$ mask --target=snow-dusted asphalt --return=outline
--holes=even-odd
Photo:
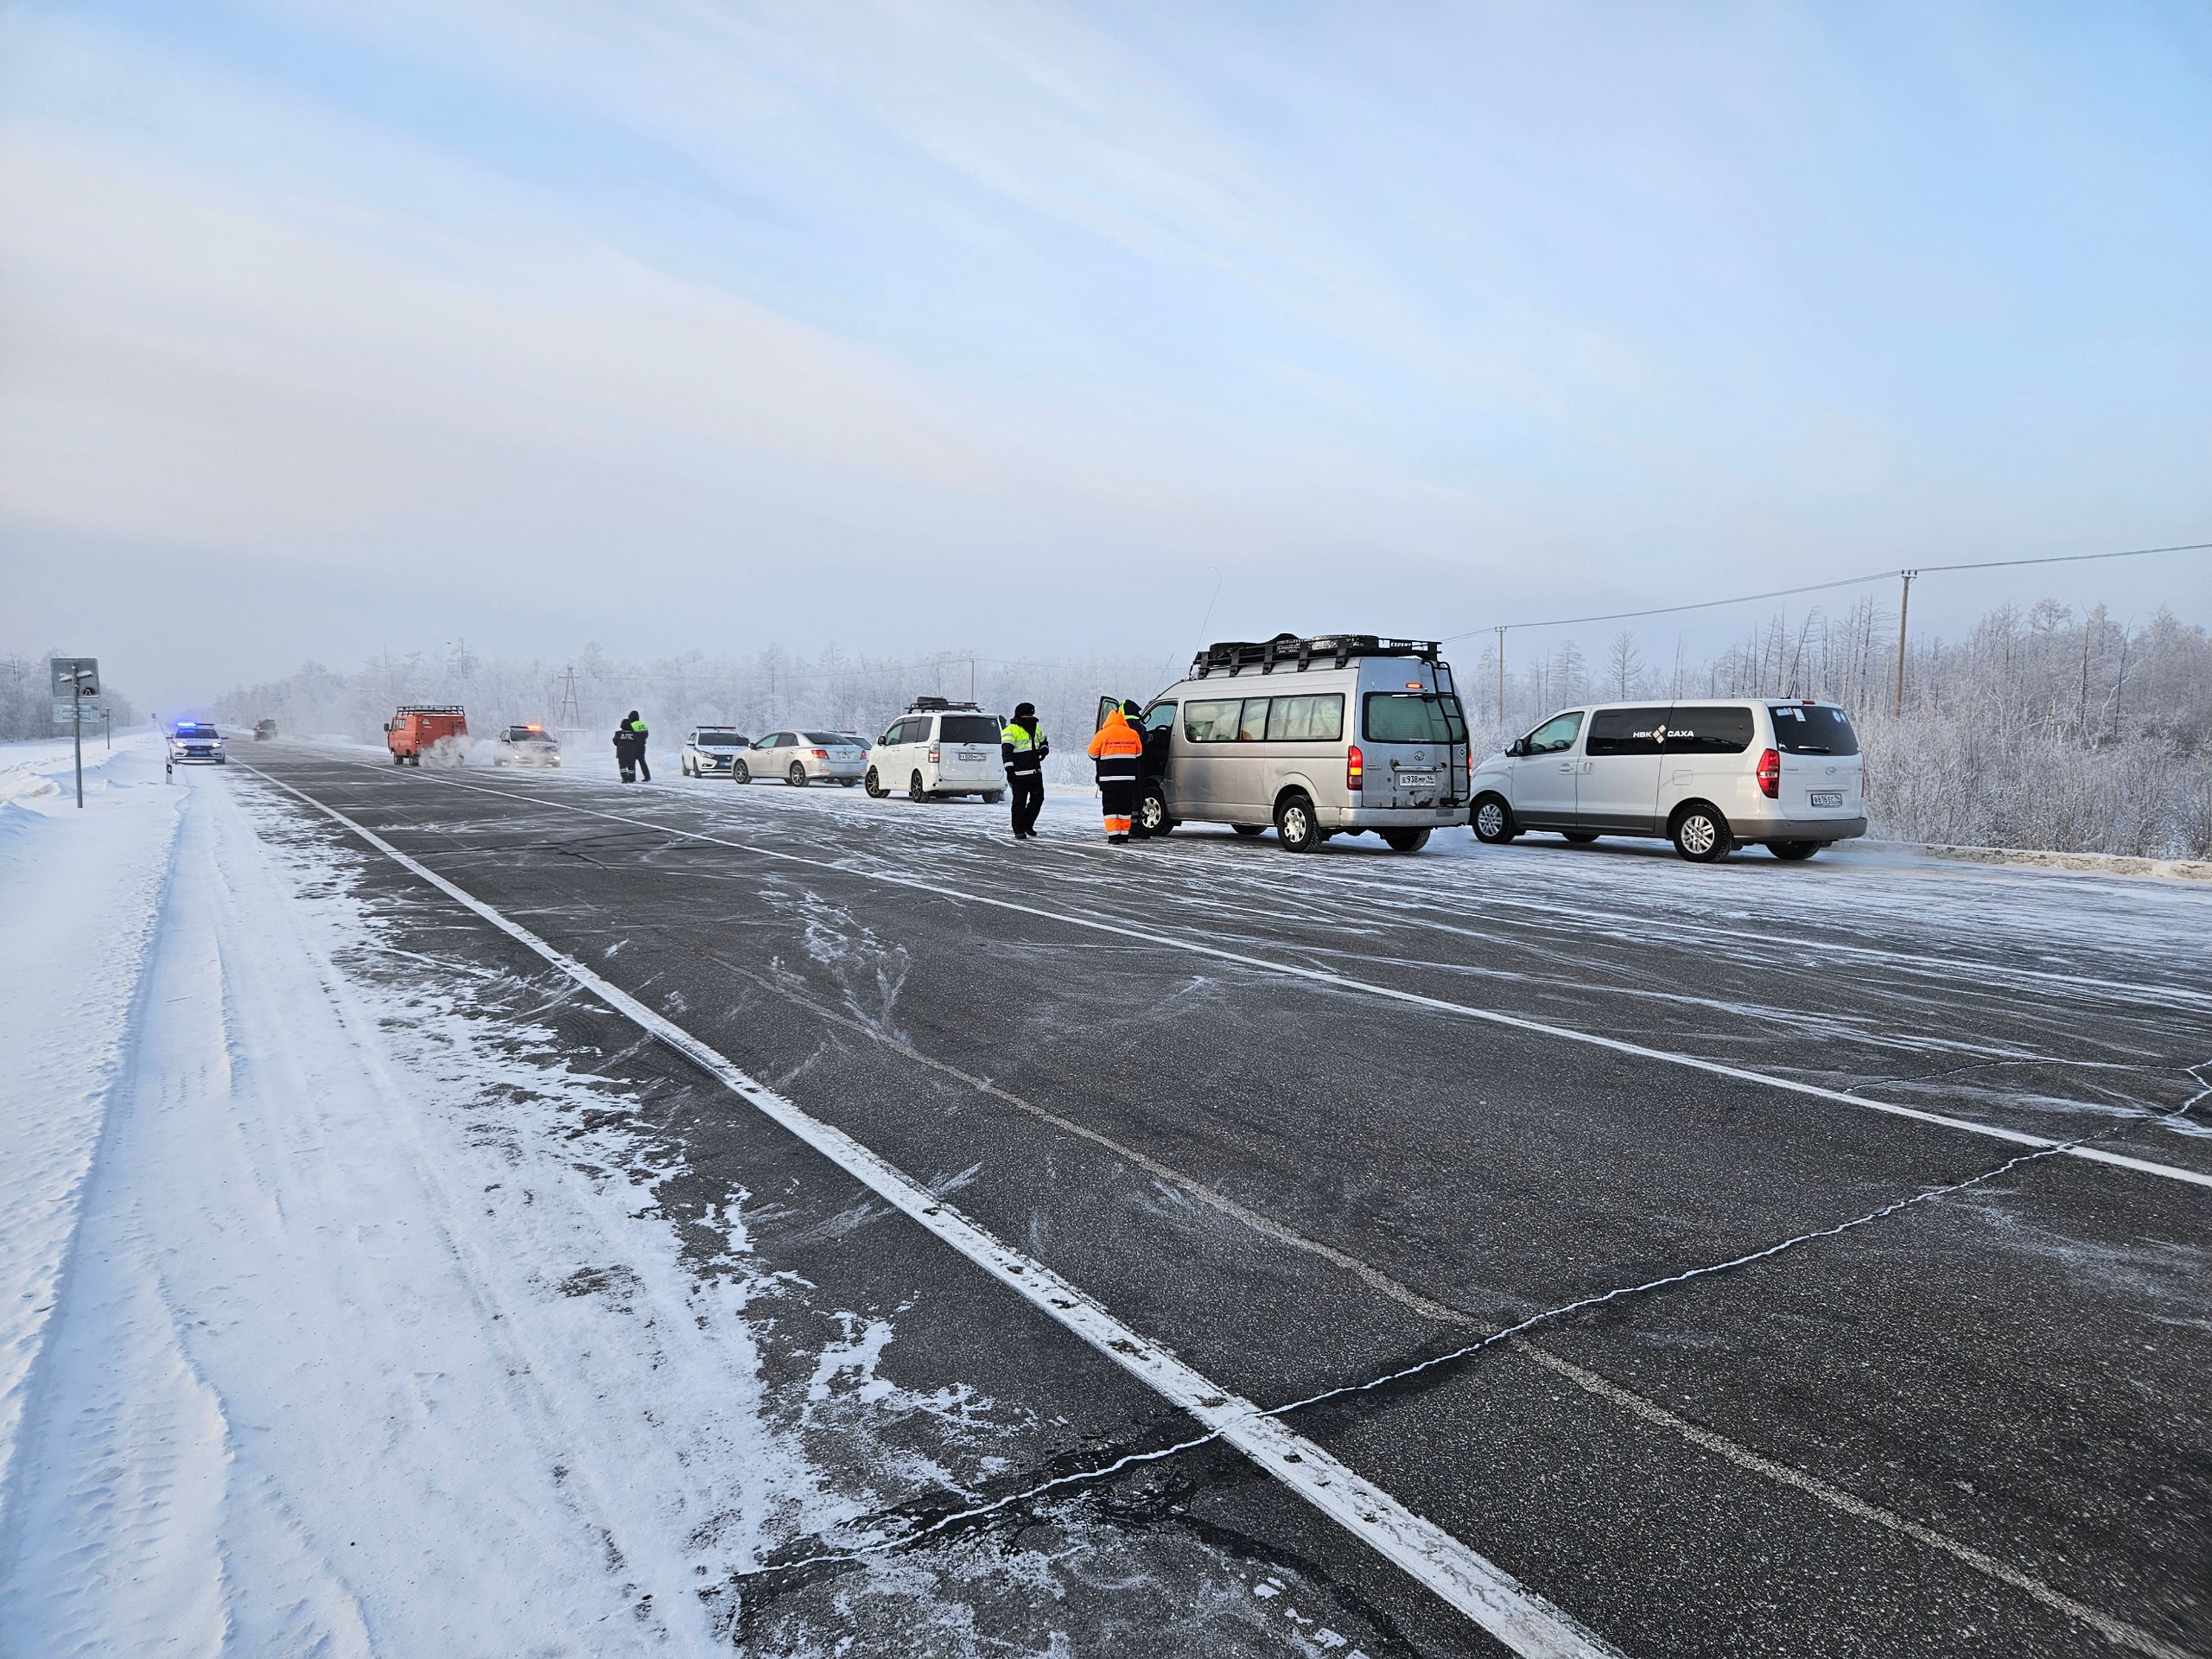
[[[2122,1164],[2060,1154],[1754,1263],[1569,1314],[1454,1363],[1294,1412],[1285,1424],[1626,1654],[2212,1653],[2211,1135],[2173,1114],[2212,1076],[2212,893],[2189,885],[1928,863],[1860,848],[1793,868],[1754,852],[1707,869],[1637,846],[1477,848],[1460,832],[1411,859],[1353,840],[1302,861],[1223,832],[1109,850],[1080,795],[1055,796],[1040,843],[1010,845],[996,810],[679,780],[629,789],[584,775],[390,770],[368,753],[277,743],[241,754],[269,774],[209,777],[296,865],[341,877],[382,929],[348,976],[455,1000],[481,1048],[506,1020],[603,1103],[578,1128],[652,1141],[636,1187],[681,1259],[609,1262],[568,1287],[583,1320],[610,1297],[681,1306],[680,1277],[744,1276],[727,1330],[664,1344],[696,1401],[719,1363],[767,1433],[758,1480],[728,1500],[731,1535],[635,1570],[696,1573],[715,1629],[754,1652],[1482,1653],[1500,1648],[1381,1554],[1220,1442],[1069,1487],[860,1561],[806,1560],[1192,1436],[1194,1421],[490,925],[272,785],[343,813],[930,1188],[1221,1388],[1267,1406],[1376,1379],[1551,1308],[1761,1251],[2087,1135]],[[615,1511],[624,1468],[664,1492],[710,1459],[696,1423],[669,1423],[585,1471]],[[728,1582],[759,1554],[798,1566]],[[530,1217],[499,1217],[525,1255]]]

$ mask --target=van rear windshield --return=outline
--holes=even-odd
[[[990,716],[970,715],[948,715],[941,717],[941,742],[963,744],[997,744],[1001,740],[1002,727]]]
[[[1856,755],[1860,753],[1859,740],[1847,714],[1838,707],[1819,705],[1784,704],[1770,706],[1778,748],[1786,753],[1805,754]]]
[[[1364,700],[1364,730],[1366,741],[1448,744],[1465,742],[1467,733],[1459,699],[1452,693],[1370,692]]]

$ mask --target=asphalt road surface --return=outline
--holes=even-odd
[[[1791,867],[1756,851],[1695,868],[1655,844],[1477,846],[1460,830],[1412,857],[1346,838],[1307,858],[1210,830],[1113,849],[1079,797],[1056,796],[1039,842],[1011,843],[999,808],[684,779],[627,788],[575,772],[392,770],[372,752],[259,745],[226,783],[283,799],[302,838],[349,839],[277,782],[353,820],[894,1166],[1224,1390],[1268,1407],[1350,1388],[1281,1421],[1592,1634],[1586,1650],[1656,1655],[2212,1654],[2212,893],[2187,885],[1936,863],[1856,847]],[[896,1315],[881,1373],[911,1395],[985,1402],[1001,1428],[970,1485],[997,1497],[1192,1437],[1192,1418],[666,1046],[610,1035],[621,1020],[570,985],[556,1013],[584,1065],[628,1077],[685,1156],[670,1213],[705,1215],[731,1191],[775,1196],[753,1246],[840,1306]],[[1070,1607],[1081,1652],[1270,1651],[1248,1625],[1208,1613],[1211,1562],[1297,1592],[1306,1651],[1440,1655],[1506,1650],[1376,1546],[1219,1440],[945,1527],[912,1545],[906,1564],[1012,1651],[1037,1644],[1034,1599],[975,1565],[995,1548],[1058,1536],[1100,1561]],[[893,1598],[853,1599],[849,1565],[797,1563],[744,1586],[741,1638],[755,1651],[919,1651]],[[370,856],[363,878],[432,962],[486,966],[556,1001],[547,965],[394,861]],[[820,1453],[918,1526],[957,1507],[907,1467],[955,1457],[940,1419],[821,1437]],[[1460,1358],[1359,1389],[1524,1319],[1618,1291]],[[1647,1286],[1803,1239],[1743,1266]]]

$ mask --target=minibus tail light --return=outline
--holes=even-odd
[[[1764,796],[1770,799],[1778,798],[1781,766],[1779,755],[1777,750],[1770,748],[1763,751],[1757,769],[1757,776],[1759,787]]]
[[[1347,755],[1347,788],[1357,792],[1363,787],[1363,756],[1359,746],[1349,746]]]

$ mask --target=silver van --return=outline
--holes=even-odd
[[[1198,655],[1188,676],[1156,696],[1141,712],[1145,751],[1135,823],[1139,835],[1165,836],[1183,822],[1226,823],[1241,834],[1256,836],[1272,823],[1285,850],[1308,852],[1332,836],[1376,831],[1394,850],[1418,851],[1435,828],[1466,822],[1469,758],[1467,730],[1449,667],[1435,643],[1344,633],[1303,639],[1284,633],[1269,641],[1217,643]]]
[[[1760,698],[1599,704],[1557,713],[1475,769],[1471,827],[1484,842],[1506,842],[1525,830],[1554,830],[1579,843],[1607,835],[1669,839],[1684,859],[1707,862],[1725,856],[1736,845],[1758,842],[1784,861],[1808,858],[1826,844],[1866,833],[1860,747],[1847,711],[1831,702]]]

